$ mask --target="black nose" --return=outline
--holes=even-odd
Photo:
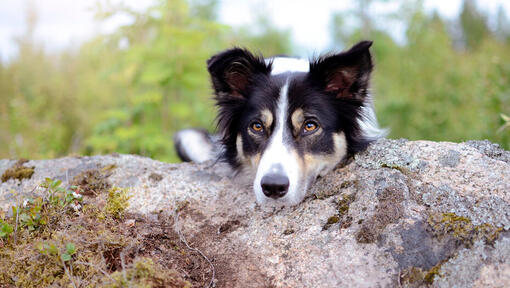
[[[287,193],[289,185],[289,180],[287,176],[280,174],[269,174],[262,177],[261,182],[261,186],[264,194],[269,197],[276,199],[282,197]]]

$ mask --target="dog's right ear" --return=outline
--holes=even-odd
[[[229,96],[239,98],[247,98],[247,91],[250,85],[256,77],[265,76],[271,72],[271,63],[266,64],[263,58],[254,55],[245,49],[237,48],[233,48],[215,55],[207,61],[207,67],[211,76],[213,87],[215,90],[217,97]]]

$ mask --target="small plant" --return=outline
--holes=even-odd
[[[62,261],[67,262],[65,261],[70,261],[73,254],[74,255],[76,252],[76,248],[74,244],[72,243],[67,243],[65,248],[66,248],[64,253],[61,254],[61,257]]]
[[[76,186],[71,186],[67,189],[61,186],[62,182],[61,180],[53,180],[49,178],[46,178],[44,184],[43,182],[40,186],[47,189],[48,193],[48,201],[50,205],[58,206],[64,208],[70,204],[77,204],[82,201],[82,195],[78,193],[80,189]]]
[[[497,133],[501,133],[503,131],[508,128],[510,128],[510,116],[506,115],[502,113],[501,112],[500,116],[504,122],[504,123],[497,131]]]
[[[26,199],[20,207],[13,206],[12,208],[13,214],[18,216],[20,226],[27,229],[29,231],[34,231],[47,224],[50,216],[56,213],[60,214],[68,208],[79,209],[82,201],[82,196],[78,193],[76,193],[78,187],[71,186],[69,190],[61,186],[61,181],[47,178],[40,186],[47,189],[47,195],[45,198],[39,197]]]
[[[9,236],[13,231],[14,230],[12,226],[8,223],[7,223],[0,219],[0,238],[8,238]]]
[[[70,242],[66,243],[65,247],[63,248],[59,248],[56,244],[49,242],[40,242],[36,244],[36,249],[42,254],[48,256],[58,256],[63,262],[67,262],[71,260],[73,255],[76,253],[76,249],[75,244],[74,244]]]
[[[47,224],[47,218],[41,216],[41,211],[43,208],[43,202],[42,198],[38,198],[35,200],[30,200],[24,203],[25,205],[22,207],[13,207],[13,215],[19,215],[19,221],[22,227],[26,228],[30,231],[33,231],[39,228],[43,225]]]

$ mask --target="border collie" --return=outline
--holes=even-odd
[[[261,204],[270,201],[291,205],[297,204],[303,200],[307,190],[317,177],[330,171],[345,158],[366,148],[370,142],[385,136],[386,131],[378,126],[369,92],[369,80],[373,65],[370,51],[371,41],[362,41],[347,51],[323,56],[309,62],[301,59],[278,57],[266,59],[239,48],[228,49],[207,60],[207,66],[215,93],[215,98],[219,111],[217,119],[219,135],[211,135],[202,130],[190,129],[179,131],[174,137],[177,153],[183,161],[203,162],[212,159],[227,161],[235,171],[251,171],[254,175],[253,189],[257,200]]]

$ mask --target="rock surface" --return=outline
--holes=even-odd
[[[175,226],[193,247],[200,249],[214,263],[216,287],[417,287],[430,285],[436,287],[510,287],[510,153],[487,141],[473,141],[461,143],[395,140],[380,140],[343,167],[318,180],[302,204],[292,207],[262,207],[258,205],[246,179],[235,177],[223,164],[168,164],[137,156],[119,155],[67,158],[52,160],[29,161],[26,165],[36,167],[32,179],[12,180],[0,184],[0,209],[16,203],[17,195],[38,193],[37,185],[46,177],[63,179],[64,183],[82,171],[112,164],[117,165],[108,180],[113,186],[131,187],[130,212],[145,214],[164,214],[177,216]],[[0,174],[13,165],[16,160],[0,160]]]

